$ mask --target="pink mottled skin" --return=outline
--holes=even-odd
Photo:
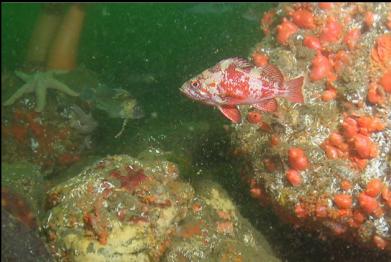
[[[285,82],[280,70],[274,66],[269,64],[262,67],[258,67],[251,65],[246,59],[236,57],[226,59],[221,61],[212,68],[207,69],[197,76],[189,80],[182,85],[180,91],[190,98],[212,106],[217,106],[220,111],[229,119],[235,123],[241,122],[241,116],[239,111],[237,105],[249,104],[262,111],[272,112],[277,109],[277,103],[274,98],[278,96],[285,97],[289,101],[294,102],[303,103],[304,101],[301,89],[303,85],[304,76]]]

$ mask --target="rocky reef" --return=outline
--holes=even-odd
[[[256,66],[262,66],[268,63],[275,65],[282,71],[287,80],[304,74],[305,80],[303,89],[305,104],[294,104],[279,98],[279,110],[274,113],[263,113],[250,106],[241,106],[240,111],[248,119],[236,126],[232,138],[234,148],[233,155],[243,158],[244,164],[241,176],[250,186],[249,193],[263,205],[270,205],[280,217],[296,226],[317,233],[323,238],[342,238],[370,248],[391,252],[391,88],[391,5],[387,3],[297,3],[293,4],[281,4],[263,15],[261,26],[266,36],[254,48],[250,56]]]
[[[50,208],[44,227],[47,231],[48,238],[55,253],[58,257],[68,256],[73,261],[83,261],[94,258],[100,261],[114,260],[141,261],[146,261],[150,258],[159,258],[164,251],[174,227],[186,214],[187,205],[194,192],[188,184],[176,181],[178,174],[175,165],[165,162],[152,164],[144,163],[123,154],[106,158],[83,170],[81,174],[53,188],[48,194],[48,204]]]
[[[242,218],[236,208],[222,188],[210,181],[205,181],[200,187],[199,194],[195,194],[193,187],[179,178],[179,172],[176,164],[163,160],[140,160],[124,155],[115,155],[106,157],[85,168],[80,174],[52,188],[48,193],[48,212],[44,221],[43,229],[47,236],[52,253],[61,261],[84,261],[93,259],[97,261],[165,261],[192,261],[215,257],[220,260],[245,259],[264,258],[268,261],[279,261],[271,255],[271,249],[263,238],[256,234],[250,223]]]
[[[3,106],[2,117],[2,148],[3,156],[2,161],[10,163],[21,161],[33,163],[42,168],[42,172],[49,175],[60,172],[79,160],[83,154],[90,149],[92,144],[91,135],[96,129],[97,123],[89,112],[93,109],[86,103],[77,97],[69,96],[62,92],[53,92],[51,90],[42,94],[45,98],[45,108],[40,112],[36,112],[37,101],[36,94],[28,92],[9,106]],[[96,74],[91,71],[84,68],[79,68],[66,74],[52,75],[53,79],[58,82],[71,87],[96,86],[98,82]],[[12,73],[8,72],[3,72],[4,78],[2,93],[6,100],[23,82]],[[76,91],[80,92],[80,88]]]

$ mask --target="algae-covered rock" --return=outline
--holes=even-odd
[[[29,226],[36,227],[36,219],[41,213],[42,205],[44,197],[44,193],[45,188],[43,175],[39,166],[26,162],[17,162],[13,163],[2,163],[1,168],[2,200],[2,207],[6,209]]]
[[[265,261],[280,261],[273,254],[271,248],[265,239],[252,226],[248,221],[241,216],[237,208],[223,188],[212,181],[208,180],[203,180],[196,185],[196,197],[193,199],[191,211],[187,217],[180,223],[170,246],[166,252],[163,261]]]
[[[35,92],[27,93],[8,106],[3,106],[2,117],[2,161],[11,163],[19,161],[27,161],[39,165],[46,174],[51,174],[60,172],[79,160],[82,155],[92,147],[91,133],[96,129],[97,123],[91,115],[89,106],[85,103],[77,96],[71,96],[67,95],[62,92],[56,92],[50,88],[52,90],[43,92],[46,98],[43,112],[35,112],[36,101]],[[81,68],[66,74],[54,74],[53,78],[68,86],[78,94],[83,88],[96,86],[98,81],[95,74],[88,70]],[[8,93],[14,93],[23,85],[23,81],[17,78],[15,74],[7,73],[2,90],[2,95],[8,96]]]
[[[10,213],[2,208],[1,213],[1,259],[4,261],[39,261],[46,262],[53,261],[52,257],[48,251],[46,246],[35,230],[33,230],[22,223]]]
[[[158,160],[142,162],[125,155],[115,155],[106,157],[83,170],[79,175],[54,187],[48,194],[49,210],[43,227],[57,257],[63,259],[67,258],[74,261],[156,261],[161,257],[169,243],[176,224],[186,216],[189,202],[194,193],[192,187],[188,184],[178,180],[178,170],[173,163]]]
[[[52,252],[58,260],[85,261],[175,261],[182,259],[186,261],[231,261],[239,259],[246,261],[278,261],[272,254],[271,248],[263,237],[257,233],[247,220],[243,218],[225,191],[219,185],[207,180],[197,184],[197,195],[191,185],[180,180],[177,167],[173,163],[154,157],[146,157],[140,160],[124,155],[107,156],[87,167],[77,175],[57,185],[48,192],[48,209],[42,228],[47,236]]]
[[[390,21],[391,5],[387,3],[337,3],[317,4],[296,3],[280,5],[266,14],[261,23],[267,36],[254,49],[252,54],[260,54],[269,58],[269,62],[281,70],[286,81],[302,74],[305,78],[303,89],[304,103],[300,104],[278,98],[279,110],[273,113],[263,113],[261,123],[251,123],[247,120],[236,126],[233,138],[236,155],[245,158],[243,172],[248,174],[246,180],[250,185],[250,194],[264,204],[269,202],[283,219],[325,236],[336,236],[375,249],[391,251],[391,167],[390,163],[391,149],[391,101],[390,88],[385,79],[391,71],[391,46]],[[239,106],[243,115],[256,110],[250,106]]]

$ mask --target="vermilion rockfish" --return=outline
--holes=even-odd
[[[180,89],[185,95],[194,100],[217,107],[228,119],[235,123],[241,122],[241,114],[236,105],[249,104],[260,110],[265,111],[272,112],[277,109],[277,104],[275,97],[284,97],[291,102],[300,103],[304,102],[302,91],[304,77],[302,76],[296,78],[285,82],[281,71],[276,67],[269,64],[263,67],[257,67],[249,63],[246,59],[236,57],[223,60],[211,68],[207,69],[197,76],[184,83]]]

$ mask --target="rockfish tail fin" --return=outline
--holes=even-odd
[[[286,82],[285,85],[286,91],[287,89],[286,97],[288,101],[296,103],[304,103],[304,99],[302,91],[303,84],[304,80],[304,76],[302,76],[297,78],[296,78]]]

